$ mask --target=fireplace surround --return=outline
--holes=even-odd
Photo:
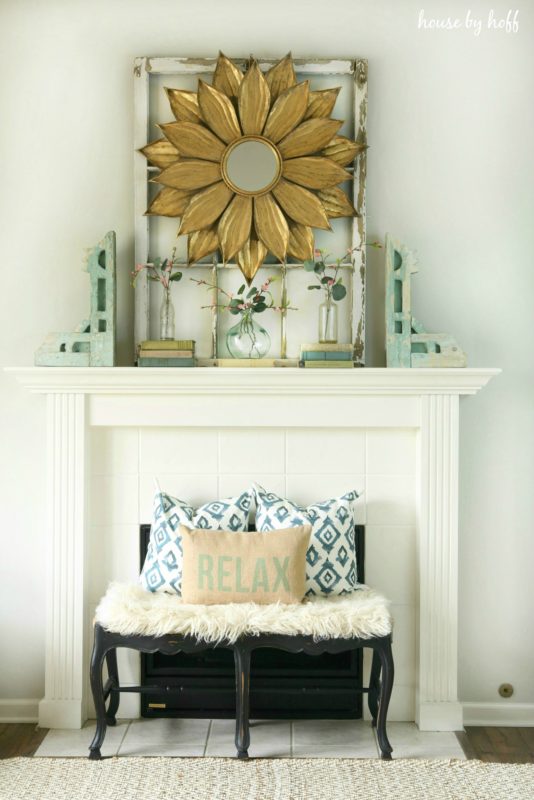
[[[272,455],[271,477],[304,492],[309,484],[315,500],[325,498],[342,481],[346,491],[355,477],[365,483],[361,522],[365,524],[368,544],[380,534],[385,542],[390,527],[400,534],[414,528],[413,601],[392,608],[397,622],[394,647],[401,648],[395,658],[401,674],[406,657],[402,654],[407,608],[413,609],[415,637],[412,662],[405,669],[405,699],[421,730],[454,730],[462,727],[462,708],[457,696],[457,594],[459,397],[478,392],[499,370],[487,369],[366,369],[315,374],[299,369],[163,369],[139,370],[132,368],[20,368],[12,371],[28,390],[47,395],[47,608],[45,696],[39,707],[39,723],[46,727],[80,727],[91,712],[87,699],[87,673],[91,610],[99,580],[124,577],[111,571],[102,546],[95,556],[96,538],[119,530],[115,523],[124,487],[129,486],[137,504],[131,519],[118,521],[138,525],[146,520],[140,495],[144,476],[136,466],[126,480],[94,475],[92,466],[102,432],[132,432],[131,460],[144,459],[145,470],[161,468],[146,456],[155,433],[180,432],[194,442],[215,441],[212,461],[228,465],[232,460],[220,443],[256,435],[269,445],[280,443],[280,456]],[[396,444],[405,433],[413,444],[414,470],[401,480],[387,472],[396,459]],[[409,493],[410,516],[404,520],[398,497]],[[230,477],[237,478],[237,466],[232,475],[217,472],[218,485],[228,487]],[[118,574],[123,566],[119,556],[111,566]],[[389,594],[387,575],[377,588]],[[254,479],[264,478],[259,458]],[[109,503],[110,486],[119,492]],[[394,563],[389,574],[397,580]],[[373,582],[369,561],[368,580]],[[134,544],[136,570],[138,550]]]

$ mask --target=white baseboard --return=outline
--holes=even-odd
[[[481,726],[524,727],[534,727],[534,703],[515,703],[505,701],[501,703],[463,702],[463,720],[464,726]]]
[[[463,702],[463,718],[464,726],[479,726],[490,725],[506,727],[534,727],[534,703],[499,703]],[[31,698],[29,699],[0,699],[0,723],[37,723],[40,698]],[[133,712],[130,716],[139,716],[138,708],[134,708],[132,703],[132,708],[124,709]]]
[[[41,699],[33,698],[31,699],[0,699],[0,723],[38,723],[38,707]]]

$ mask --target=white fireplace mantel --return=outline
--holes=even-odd
[[[437,393],[463,395],[476,394],[500,370],[489,368],[463,369],[400,369],[372,368],[348,370],[305,370],[294,368],[208,368],[186,369],[153,368],[149,369],[127,368],[74,368],[25,367],[21,368],[8,368],[26,388],[35,393],[126,394],[184,394],[214,392],[224,393],[305,395],[309,394],[332,395],[424,395]]]
[[[500,370],[494,369],[382,369],[327,370],[198,368],[194,369],[79,368],[11,368],[19,382],[30,391],[47,395],[47,561],[47,613],[45,697],[39,705],[40,726],[80,728],[85,718],[85,680],[88,652],[84,635],[86,604],[84,565],[88,513],[87,466],[91,426],[264,427],[412,428],[417,431],[416,513],[419,590],[416,721],[423,730],[454,730],[462,728],[462,708],[457,696],[458,558],[458,468],[459,396],[476,394]]]

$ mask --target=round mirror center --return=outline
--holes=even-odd
[[[275,147],[267,141],[258,138],[240,139],[229,148],[223,163],[223,174],[226,181],[235,192],[246,194],[253,194],[265,192],[277,181],[280,173],[280,158]]]

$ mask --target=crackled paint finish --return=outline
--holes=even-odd
[[[350,327],[356,365],[363,366],[365,362],[365,330],[366,212],[365,195],[366,173],[366,150],[355,158],[352,201],[357,213],[352,222],[352,240],[354,268],[351,274],[352,290],[351,294]],[[138,57],[134,63],[134,148],[138,151],[147,143],[149,135],[149,83],[152,76],[160,75],[207,76],[213,73],[218,58]],[[352,75],[354,79],[354,121],[356,141],[366,143],[367,92],[367,59],[318,59],[294,58],[296,73],[312,76]],[[134,205],[135,209],[135,263],[146,263],[149,259],[149,231],[150,217],[144,213],[148,205],[148,178],[146,159],[137,151],[134,167],[135,185]],[[136,281],[135,300],[135,345],[150,337],[150,288],[146,273],[141,273]],[[215,258],[212,262],[196,265],[210,270],[213,285],[218,285],[218,273],[221,269],[236,268],[235,264],[225,264]],[[285,359],[288,320],[285,314],[281,314],[281,357]],[[217,357],[218,328],[216,311],[212,318],[212,359]],[[298,265],[275,263],[268,265],[281,271],[282,293],[286,291],[286,271]],[[261,58],[257,61],[261,71],[266,71],[278,60]],[[248,58],[233,58],[233,62],[241,68],[247,68]]]
[[[116,292],[116,239],[115,232],[111,231],[97,245],[88,249],[84,267],[90,278],[90,317],[79,324],[74,332],[60,333],[50,333],[35,354],[35,365],[40,366],[94,366],[98,367],[115,366]]]
[[[387,367],[467,367],[466,354],[461,350],[456,341],[450,334],[436,334],[428,333],[422,324],[413,316],[411,306],[411,276],[418,271],[414,253],[388,235],[386,235],[385,249],[386,255],[386,287],[385,310]]]

